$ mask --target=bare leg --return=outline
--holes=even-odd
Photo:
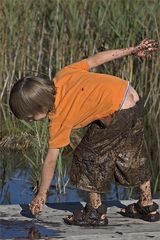
[[[142,206],[147,206],[152,205],[153,201],[152,200],[151,188],[150,184],[150,180],[140,185],[140,202]],[[101,199],[101,195],[98,193],[92,192],[90,193],[89,194],[89,198],[88,196],[89,200],[88,198],[89,203],[92,207],[97,209],[102,203]]]
[[[140,186],[140,202],[142,206],[148,206],[153,204],[151,191],[151,187],[150,180],[146,182],[141,185]],[[157,212],[152,212],[149,214],[154,214]]]
[[[142,206],[152,205],[153,201],[152,200],[151,188],[150,184],[150,180],[146,182],[141,185],[140,185],[139,189],[140,187],[140,202]]]
[[[97,209],[102,203],[101,200],[101,195],[97,193],[93,192],[91,194],[90,192],[88,197],[89,199],[89,203],[92,207]]]
[[[93,208],[97,209],[102,203],[101,198],[101,194],[93,192],[91,192],[90,194],[89,192],[88,201],[88,202]],[[101,219],[105,219],[107,215],[105,214],[104,213],[101,217]]]
[[[72,225],[88,225],[106,226],[108,223],[107,215],[106,213],[107,209],[105,205],[102,204],[101,198],[101,194],[96,193],[94,192],[90,192],[92,193],[88,193],[88,200],[86,205],[84,209],[76,212],[72,215],[70,215],[65,218],[64,219],[65,223]]]
[[[139,200],[142,207],[149,206],[153,204],[151,190],[150,180],[146,182],[145,182],[139,186],[140,191],[140,195]],[[154,214],[157,212],[152,212],[149,214]],[[120,210],[123,212],[125,212],[125,209]]]

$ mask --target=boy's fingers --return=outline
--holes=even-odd
[[[156,43],[156,40],[152,39],[148,39],[148,41],[146,41],[146,43],[151,44]]]
[[[151,57],[151,54],[160,50],[159,48],[150,48],[146,50],[144,50],[145,55],[150,55]]]
[[[138,45],[139,50],[145,50],[146,48],[146,50],[150,47],[155,48],[153,47],[158,47],[158,42],[156,40],[150,39],[146,40],[146,39],[142,41],[139,46]]]
[[[34,207],[33,205],[32,214],[35,215],[39,213],[39,206],[35,205]]]
[[[157,41],[153,39],[144,39],[142,42],[142,43],[149,44],[157,43]]]
[[[146,47],[149,49],[150,48],[157,48],[159,46],[156,44],[150,44]]]
[[[40,207],[40,211],[41,213],[44,205],[45,204],[41,204]]]
[[[40,209],[39,206],[35,206],[34,213],[35,214],[39,214],[40,213]]]
[[[150,55],[155,52],[160,50],[160,48],[149,48],[145,50],[141,50],[139,51],[134,55],[136,55],[140,57],[150,56],[148,55],[152,56]]]
[[[30,210],[33,215],[35,215],[34,210],[35,212],[35,207],[33,206],[29,208],[31,209]]]
[[[35,204],[30,204],[29,208],[32,214],[35,215],[37,210],[36,211],[37,205]]]
[[[31,206],[30,209],[33,215],[41,213],[43,208],[43,204],[35,204]]]
[[[148,51],[153,52],[151,51],[156,51],[160,50],[160,48],[149,48]]]
[[[29,203],[29,208],[33,215],[38,214],[41,212],[42,212],[43,207],[45,203],[45,199],[41,198],[39,199],[34,199],[30,205]]]

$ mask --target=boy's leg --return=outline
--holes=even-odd
[[[153,204],[151,191],[150,180],[146,182],[145,182],[139,186],[140,192],[139,201],[142,207],[149,206]],[[125,212],[125,209],[122,209],[123,212]]]
[[[152,200],[151,188],[150,179],[149,181],[145,182],[142,184],[141,184],[139,188],[140,188],[140,196],[139,200],[142,206],[152,205],[153,201]]]
[[[151,187],[150,180],[146,182],[145,182],[139,186],[140,190],[140,195],[139,199],[140,203],[143,207],[152,205],[153,204],[151,191]],[[102,203],[101,198],[101,194],[93,192],[90,192],[88,198],[88,202],[92,207],[96,209],[100,206],[101,206]],[[153,213],[155,213],[154,211]]]
[[[101,199],[101,195],[99,193],[91,192],[90,192],[88,197],[88,201],[91,206],[96,209],[102,204]]]
[[[64,218],[64,222],[71,225],[79,225],[83,226],[87,225],[104,226],[108,225],[108,221],[106,211],[107,213],[107,209],[105,205],[103,204],[102,203],[101,198],[101,194],[94,192],[89,192],[88,195],[88,200],[86,206],[81,210],[76,211],[71,215],[68,216]]]
[[[101,194],[93,192],[90,192],[88,195],[88,203],[92,208],[97,209],[102,205],[101,196]],[[101,215],[101,219],[105,219],[107,215],[108,214],[104,213]]]
[[[139,186],[140,192],[139,202],[131,204],[126,207],[127,208],[121,209],[121,212],[120,212],[123,216],[136,218],[140,218],[146,221],[152,222],[157,221],[160,219],[160,215],[158,211],[157,211],[159,207],[158,206],[152,199],[151,188],[150,179]]]
[[[146,182],[142,184],[141,184],[139,188],[140,188],[140,196],[139,200],[141,204],[143,207],[152,205],[153,203],[151,189],[151,182],[150,180]],[[157,211],[154,211],[150,212],[150,214],[155,214],[156,212]]]

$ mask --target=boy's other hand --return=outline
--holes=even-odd
[[[160,48],[158,48],[158,42],[152,39],[144,39],[139,45],[134,48],[136,49],[134,49],[132,54],[139,57],[147,58],[151,58],[152,55],[151,54],[156,51],[160,50]]]
[[[33,215],[35,215],[41,213],[44,205],[46,201],[47,195],[46,193],[38,193],[36,197],[34,198],[29,206],[29,208]]]

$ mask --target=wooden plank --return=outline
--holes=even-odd
[[[89,227],[69,226],[65,224],[62,219],[65,216],[69,214],[76,209],[79,209],[83,205],[84,207],[85,203],[69,203],[49,204],[43,208],[44,210],[41,215],[37,216],[37,218],[33,219],[29,211],[27,205],[0,205],[1,226],[0,233],[0,239],[13,239],[17,238],[24,239],[46,239],[87,240],[93,239],[94,240],[112,239],[135,240],[140,240],[149,239],[160,240],[160,222],[153,223],[149,223],[142,220],[137,219],[125,218],[118,214],[119,208],[125,205],[127,205],[134,201],[125,201],[119,202],[113,201],[105,203],[108,207],[108,213],[109,225],[105,227]],[[160,200],[155,200],[159,204],[160,206]]]

